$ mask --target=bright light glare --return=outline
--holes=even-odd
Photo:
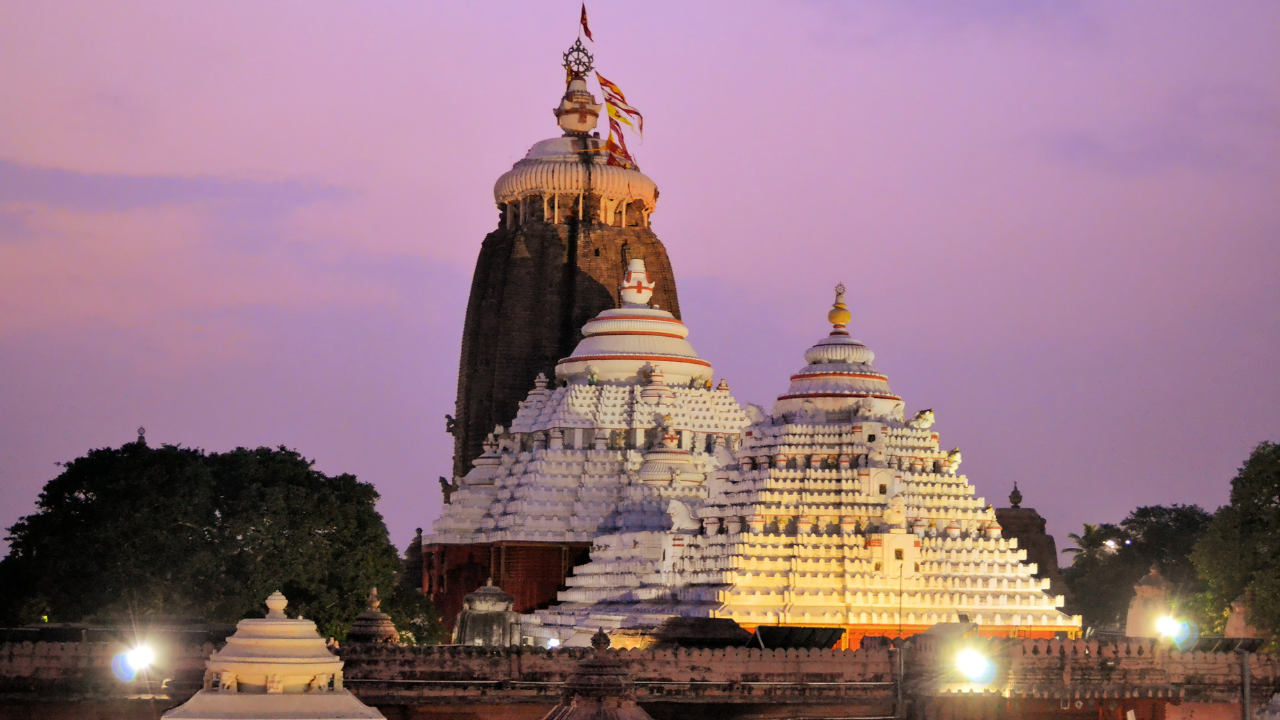
[[[991,663],[986,657],[976,650],[970,648],[961,651],[956,658],[957,667],[962,674],[971,681],[979,681],[988,675],[991,668]]]
[[[1117,543],[1113,540],[1107,540],[1104,544],[1111,549],[1117,549]]]
[[[140,671],[150,666],[155,661],[155,655],[153,650],[144,644],[129,651],[126,655],[126,660],[129,666],[136,672]]]
[[[547,643],[548,648],[554,648],[559,647],[560,643],[558,639],[554,638],[550,638]]]
[[[1167,616],[1157,619],[1156,628],[1159,634],[1168,637],[1173,637],[1179,635],[1182,630],[1182,623],[1171,617]]]

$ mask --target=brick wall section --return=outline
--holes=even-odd
[[[597,223],[590,215],[584,223],[550,224],[535,216],[514,229],[507,229],[504,222],[483,240],[475,270],[466,312],[460,358],[456,410],[454,475],[466,474],[472,460],[480,454],[483,438],[498,424],[507,425],[515,415],[518,402],[526,397],[539,371],[554,379],[555,363],[570,352],[581,338],[580,327],[601,311],[618,306],[617,292],[629,258],[641,257],[658,278],[653,301],[680,317],[673,272],[663,244],[649,228],[608,226]],[[598,201],[588,195],[586,208],[598,207]]]
[[[549,606],[554,601],[574,567],[589,561],[590,543],[485,543],[481,544],[428,546],[423,581],[423,592],[429,596],[447,628],[451,630],[466,596],[484,585],[490,577],[495,584],[514,597],[514,612],[526,613]]]

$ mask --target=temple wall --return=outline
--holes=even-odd
[[[845,651],[834,650],[725,648],[721,649],[657,649],[612,651],[637,683],[846,682],[891,682],[891,653],[884,649]],[[349,645],[339,650],[346,664],[345,677],[362,681],[410,681],[463,682],[468,681],[561,683],[573,673],[579,662],[594,651],[587,649],[567,649],[551,652],[530,648],[491,650],[454,646],[413,647],[376,645]]]
[[[935,682],[953,650],[923,639],[905,655],[904,692],[912,702],[912,718],[1123,718],[1130,709],[1138,720],[1214,720],[1240,717],[1241,657],[1231,653],[1180,653],[1139,638],[1121,642],[982,639],[1000,669],[993,691],[985,693],[950,689]],[[718,717],[890,715],[896,690],[896,659],[891,649],[837,650],[768,650],[733,648],[612,650],[636,682],[637,697],[657,717],[686,717],[691,703]],[[562,683],[591,650],[571,649],[550,652],[529,648],[490,650],[452,646],[416,647],[348,644],[340,648],[347,688],[391,718],[536,718],[558,701]],[[159,647],[159,666],[151,678],[123,684],[111,674],[111,657],[126,648],[120,643],[40,643],[0,644],[0,719],[86,717],[114,720],[156,717],[195,691],[213,643]],[[1252,697],[1256,706],[1265,705],[1280,688],[1280,656],[1251,655]]]
[[[428,546],[424,553],[423,592],[430,598],[450,630],[462,607],[465,596],[484,585],[489,578],[515,599],[514,612],[527,613],[547,606],[556,600],[557,593],[575,566],[587,562],[590,545],[585,543],[481,543],[477,544]]]

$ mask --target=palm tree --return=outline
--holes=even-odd
[[[1081,557],[1092,557],[1104,552],[1114,551],[1124,539],[1125,532],[1120,528],[1111,524],[1095,524],[1085,523],[1081,534],[1070,533],[1067,537],[1076,546],[1063,549],[1062,553],[1075,555],[1077,559]]]

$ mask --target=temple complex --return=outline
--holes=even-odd
[[[689,331],[672,312],[651,305],[657,288],[670,279],[649,271],[645,259],[631,258],[617,289],[622,307],[602,311],[582,328],[583,340],[554,367],[554,380],[540,374],[507,427],[496,425],[483,441],[483,452],[457,486],[429,538],[426,589],[448,620],[455,618],[465,596],[489,578],[515,598],[515,611],[527,612],[550,603],[573,566],[587,561],[587,551],[598,536],[623,529],[672,527],[669,507],[696,507],[707,499],[707,476],[730,462],[747,418],[723,380],[713,386],[712,364],[700,358],[687,339]]]
[[[722,618],[748,628],[766,624],[843,628],[846,645],[864,634],[912,634],[939,622],[975,621],[989,635],[1036,637],[1078,633],[1080,620],[1060,612],[1064,600],[1048,593],[1057,562],[1035,510],[1002,509],[1031,547],[1005,535],[995,512],[959,472],[960,450],[942,450],[931,409],[905,416],[905,404],[874,365],[872,351],[849,335],[843,285],[829,314],[832,332],[805,353],[806,363],[769,411],[752,405],[745,412],[690,343],[676,306],[675,285],[665,250],[648,226],[658,189],[612,141],[603,144],[594,130],[603,107],[586,86],[592,60],[578,41],[564,56],[569,86],[554,113],[564,135],[537,143],[494,187],[501,221],[482,245],[467,311],[460,367],[453,480],[444,482],[446,504],[430,535],[421,539],[422,585],[449,624],[486,579],[511,598],[510,612],[522,614],[519,643],[585,646],[599,627],[641,635],[675,618]],[[1051,562],[1040,576],[1027,551]]]
[[[593,67],[591,57],[579,42],[564,55],[570,82],[554,114],[563,135],[535,143],[525,156],[497,180],[493,194],[499,212],[498,227],[483,240],[475,269],[464,324],[455,415],[450,424],[455,440],[453,476],[465,475],[495,425],[508,423],[537,375],[553,376],[556,364],[580,340],[579,328],[600,311],[616,307],[616,292],[631,258],[642,258],[664,281],[655,290],[656,305],[680,318],[675,282],[665,248],[649,225],[659,195],[657,185],[631,162],[616,155],[595,131],[602,108],[588,89],[586,79]]]
[[[700,492],[689,492],[697,480],[673,476],[665,482],[686,492],[668,504],[665,523],[649,510],[633,515],[620,503],[619,531],[595,538],[589,564],[576,568],[557,605],[532,615],[524,632],[538,643],[585,645],[596,628],[653,628],[671,616],[729,618],[748,628],[762,624],[844,627],[846,644],[865,634],[912,634],[940,622],[972,621],[987,635],[1039,637],[1078,633],[1081,620],[1058,611],[1064,599],[1047,595],[1049,580],[1039,579],[1015,540],[1004,539],[993,511],[959,472],[960,451],[942,451],[932,412],[925,409],[906,421],[903,401],[890,390],[887,376],[874,368],[872,351],[849,335],[843,285],[828,316],[834,330],[805,353],[806,363],[768,414],[754,405],[740,444],[728,442],[730,460],[706,471]]]

